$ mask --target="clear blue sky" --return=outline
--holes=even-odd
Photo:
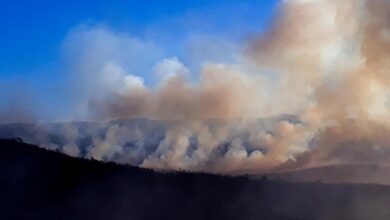
[[[215,39],[221,38],[233,42],[242,41],[251,34],[261,32],[274,12],[278,0],[138,0],[93,0],[89,1],[75,0],[58,1],[2,0],[0,6],[0,86],[15,80],[22,80],[31,86],[38,93],[47,93],[47,89],[57,86],[67,72],[64,62],[63,45],[69,35],[69,33],[81,26],[93,27],[98,26],[103,26],[113,32],[129,35],[135,38],[155,43],[164,49],[161,56],[176,56],[185,62],[189,59],[184,51],[188,46],[188,39],[195,35],[205,35]],[[153,81],[145,72],[145,80]],[[136,72],[142,76],[143,72]]]
[[[224,29],[230,29],[229,25],[236,26],[241,25],[243,29],[241,33],[252,32],[260,28],[269,17],[275,4],[275,0],[154,0],[122,0],[82,1],[78,0],[56,1],[2,0],[0,7],[0,25],[1,29],[0,40],[0,75],[15,74],[22,74],[42,68],[58,60],[59,47],[68,31],[79,24],[86,23],[104,23],[115,29],[129,31],[141,35],[144,28],[182,16],[193,12],[195,19],[200,19],[199,24],[207,22],[209,27],[196,27],[199,31],[218,32]],[[181,36],[187,31],[191,31],[190,27],[178,27],[172,26],[166,32],[179,32]]]

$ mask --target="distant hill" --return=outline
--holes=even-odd
[[[129,119],[121,119],[104,122],[90,122],[86,121],[74,122],[44,123],[20,123],[0,124],[0,138],[13,138],[17,137],[22,138],[25,143],[36,145],[46,149],[56,150],[75,157],[87,158],[91,157],[108,162],[113,162],[126,163],[135,166],[141,166],[150,163],[150,160],[160,151],[159,146],[176,128],[184,131],[183,126],[187,128],[191,135],[182,133],[187,136],[188,146],[186,152],[188,156],[198,161],[195,150],[200,148],[200,131],[193,130],[186,120],[154,120],[146,118],[131,118]],[[217,164],[219,159],[227,155],[233,140],[238,139],[250,155],[254,150],[267,152],[265,148],[259,148],[258,144],[253,144],[254,142],[250,130],[254,134],[261,131],[266,132],[271,132],[278,125],[280,121],[288,121],[292,123],[301,123],[298,116],[285,114],[272,117],[262,118],[209,119],[195,122],[202,124],[202,128],[206,131],[219,139],[218,144],[212,151],[206,150],[209,161],[202,159],[198,167],[207,167],[211,164]],[[185,163],[183,168],[190,169],[192,165]],[[220,132],[225,132],[230,133],[221,136]],[[111,146],[107,150],[103,145]],[[93,149],[98,146],[105,149]],[[236,132],[235,127],[241,127]],[[162,154],[170,154],[167,152],[162,152]]]
[[[342,165],[337,165],[321,167],[312,168],[289,172],[277,173],[273,174],[269,174],[269,176],[282,179],[286,181],[295,182],[305,182],[320,181],[326,183],[366,183],[381,184],[390,185],[390,166],[385,166],[370,164],[344,164]]]
[[[73,141],[82,146],[87,146],[92,144],[91,139],[93,137],[104,137],[110,126],[120,126],[130,130],[135,129],[144,135],[148,137],[147,141],[152,145],[158,143],[163,139],[168,125],[176,121],[168,121],[154,120],[146,118],[134,118],[130,119],[121,119],[104,122],[73,122],[51,123],[18,123],[0,124],[0,138],[13,138],[18,137],[22,138],[26,143],[37,144],[44,142],[50,142],[60,146],[64,145],[66,141],[65,138],[66,134],[71,132],[76,132],[77,136]],[[252,119],[254,122],[261,127],[268,128],[270,129],[277,124],[277,122],[284,120],[294,123],[300,123],[298,116],[285,114],[272,117]],[[211,119],[204,122],[211,126],[216,126],[232,122],[238,121],[241,119],[235,119],[227,120]]]
[[[159,173],[138,168],[69,157],[59,153],[45,150],[16,140],[7,140],[1,139],[0,147],[0,219],[7,219],[122,219],[186,219],[267,219],[271,220],[296,219],[352,219],[356,220],[365,219],[386,220],[390,219],[390,187],[377,185],[302,183],[293,183],[271,180],[265,177],[257,180],[252,180],[246,177],[231,177],[191,173]]]

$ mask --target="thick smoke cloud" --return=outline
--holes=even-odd
[[[199,80],[190,80],[191,71],[176,57],[164,58],[153,67],[155,74],[160,80],[155,87],[146,85],[144,79],[126,71],[122,60],[104,59],[95,62],[92,55],[86,61],[94,63],[94,87],[88,95],[88,117],[98,121],[106,121],[128,118],[132,119],[93,124],[45,125],[36,126],[35,138],[29,140],[48,148],[61,150],[67,154],[123,163],[161,170],[185,170],[224,173],[250,173],[297,169],[332,164],[355,163],[371,163],[390,164],[390,140],[386,137],[390,130],[390,77],[388,73],[390,65],[390,3],[384,0],[346,0],[341,2],[334,0],[286,0],[281,2],[278,12],[268,31],[260,36],[250,39],[246,46],[246,52],[234,63],[205,63],[200,71]],[[63,141],[54,140],[50,135],[64,133]],[[90,74],[87,63],[82,62],[83,72]],[[148,44],[142,48],[154,49]]]
[[[389,132],[389,83],[388,79],[389,51],[390,40],[386,38],[386,33],[389,28],[388,18],[390,6],[387,1],[345,1],[341,4],[334,1],[309,2],[307,6],[316,7],[321,10],[315,14],[321,15],[325,8],[332,9],[333,21],[328,25],[329,33],[321,33],[321,39],[313,33],[302,38],[290,38],[286,40],[288,45],[281,48],[270,47],[271,54],[281,50],[283,55],[285,49],[291,50],[296,46],[312,49],[294,55],[294,62],[290,63],[290,59],[286,60],[288,68],[292,70],[291,74],[302,73],[298,75],[313,88],[312,94],[313,102],[302,112],[301,117],[316,136],[312,150],[303,154],[294,162],[289,163],[287,167],[293,164],[295,168],[338,163],[378,163],[389,164],[388,155],[389,143],[385,134]],[[275,44],[275,39],[268,38],[257,42],[258,47]],[[287,20],[294,21],[296,15],[291,15]],[[313,22],[315,18],[308,18],[308,22]],[[313,28],[320,26],[314,21]],[[320,27],[320,32],[327,29]],[[315,37],[315,39],[307,38],[307,36]],[[254,52],[259,56],[263,54]],[[305,18],[299,17],[305,21]]]

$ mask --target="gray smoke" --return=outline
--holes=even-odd
[[[33,124],[22,137],[43,147],[62,151],[72,156],[88,157],[106,161],[112,161],[161,170],[183,170],[225,173],[247,173],[294,169],[333,164],[354,163],[372,163],[389,164],[390,144],[387,134],[390,130],[389,116],[390,84],[389,70],[390,60],[390,3],[384,0],[286,0],[281,3],[269,31],[248,41],[245,52],[239,53],[238,63],[207,63],[202,66],[197,83],[189,79],[190,70],[176,58],[166,58],[154,66],[155,73],[161,78],[156,87],[147,86],[141,77],[126,72],[118,62],[107,59],[107,55],[91,54],[86,53],[77,65],[83,68],[75,68],[75,77],[79,82],[92,81],[82,86],[88,91],[80,101],[85,108],[89,118],[100,123]],[[124,36],[114,37],[101,30],[88,32],[86,36],[106,39],[116,49],[120,42],[127,39],[130,46],[150,51],[153,45],[131,40]],[[115,51],[107,51],[116,56]]]

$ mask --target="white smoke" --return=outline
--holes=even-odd
[[[346,0],[341,2],[334,0],[284,0],[281,5],[270,29],[261,35],[249,40],[246,51],[233,62],[204,62],[196,80],[190,80],[194,73],[176,57],[159,57],[156,45],[137,40],[125,35],[115,34],[101,28],[72,33],[65,44],[77,55],[74,67],[78,84],[83,90],[80,101],[90,118],[100,121],[131,118],[129,125],[123,120],[99,124],[82,129],[78,126],[71,128],[75,133],[67,133],[62,144],[56,144],[55,147],[70,155],[89,157],[101,160],[112,161],[161,170],[183,170],[225,173],[265,172],[341,163],[390,163],[390,142],[387,137],[390,127],[390,78],[388,73],[390,62],[389,20],[390,4],[384,0]],[[150,71],[161,80],[154,86],[147,85],[137,71],[146,71],[133,66],[148,66]],[[54,146],[47,134],[54,129],[39,130],[40,137],[33,139],[43,146]]]

